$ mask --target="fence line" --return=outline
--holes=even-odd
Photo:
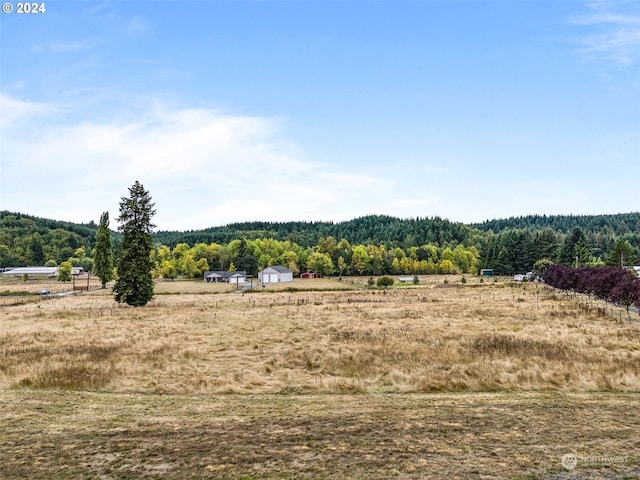
[[[49,291],[47,294],[40,293],[36,293],[28,295],[12,296],[2,296],[2,302],[1,306],[10,306],[25,305],[28,303],[34,303],[40,301],[57,299],[69,296],[78,295],[88,291],[100,290],[102,285],[90,285],[88,290],[70,290],[64,289],[53,292]]]

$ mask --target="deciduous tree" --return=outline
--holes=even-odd
[[[357,246],[353,248],[352,261],[352,266],[354,270],[358,272],[358,275],[362,275],[365,270],[368,266],[369,256],[365,247],[361,245],[357,245]]]
[[[175,279],[177,276],[177,270],[173,261],[171,260],[163,260],[161,264],[160,270],[160,274],[164,279],[171,280]]]
[[[58,273],[57,280],[64,282],[71,281],[72,265],[70,261],[64,261],[59,265],[58,269]]]
[[[333,274],[334,266],[331,258],[328,253],[314,252],[307,258],[307,265],[308,269],[321,274],[325,276]]]

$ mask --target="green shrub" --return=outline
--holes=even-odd
[[[377,286],[383,288],[387,288],[387,287],[392,285],[395,283],[393,278],[386,276],[381,276],[377,281]]]

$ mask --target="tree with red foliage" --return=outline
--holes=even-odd
[[[562,265],[553,265],[546,270],[543,279],[550,286],[563,290],[569,290],[594,296],[607,302],[612,302],[625,308],[629,316],[630,308],[633,304],[640,309],[640,279],[628,270],[612,267],[591,267],[573,268]]]

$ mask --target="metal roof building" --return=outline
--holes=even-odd
[[[270,266],[259,272],[258,275],[259,281],[263,283],[272,283],[289,282],[293,280],[293,272],[289,269],[283,266]]]
[[[29,267],[18,267],[6,270],[0,273],[3,276],[18,276],[22,277],[23,275],[34,276],[39,276],[56,277],[58,274],[58,267],[31,266]],[[85,273],[84,269],[81,267],[72,267],[71,275],[79,275]]]
[[[35,267],[19,267],[8,270],[2,273],[3,276],[22,276],[26,274],[32,276],[46,276],[53,277],[57,276],[58,271],[58,267],[48,267],[39,266]]]

